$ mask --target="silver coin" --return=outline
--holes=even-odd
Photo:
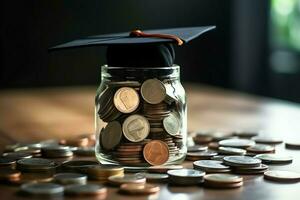
[[[141,94],[143,98],[147,103],[152,104],[157,104],[163,101],[166,97],[166,89],[163,83],[157,79],[149,79],[144,82],[143,83],[141,87]]]
[[[21,185],[21,191],[28,194],[33,195],[62,195],[64,190],[63,186],[57,184],[49,183],[28,183]]]
[[[268,171],[264,173],[264,178],[269,180],[281,182],[299,182],[300,180],[300,173],[290,171],[286,171],[272,170],[273,171]]]
[[[285,142],[285,147],[288,149],[300,149],[300,142]]]
[[[193,146],[189,146],[187,150],[188,152],[192,152],[205,151],[208,149],[208,146],[202,145],[195,145]]]
[[[199,160],[194,162],[193,161],[193,165],[194,169],[198,169],[202,170],[206,172],[218,171],[222,172],[226,172],[230,171],[229,167],[222,164],[222,161],[212,160]]]
[[[2,156],[6,158],[9,158],[17,160],[26,158],[30,158],[33,156],[29,153],[15,152],[6,152],[8,153],[3,153],[3,154]]]
[[[169,116],[165,117],[163,121],[163,124],[164,128],[168,134],[169,133],[172,136],[177,135],[180,129],[181,124],[179,118],[178,120],[177,114],[173,113],[170,113]]]
[[[126,183],[131,183],[144,184],[146,182],[146,178],[145,178],[144,174],[140,173],[135,173],[137,174],[124,174],[123,176],[115,175],[117,176],[112,176],[108,177],[108,180],[110,184],[115,185],[120,185]]]
[[[258,135],[258,132],[250,131],[236,131],[232,133],[234,134],[232,135],[242,138],[249,138],[254,137]]]
[[[231,155],[244,155],[246,154],[246,150],[238,148],[228,147],[220,147],[219,146],[218,151],[220,154]]]
[[[52,158],[69,157],[73,156],[73,153],[70,147],[66,146],[45,146],[47,147],[43,147],[41,152],[43,157]]]
[[[146,173],[144,174],[146,178],[147,183],[148,182],[164,182],[168,181],[169,176],[167,174],[155,173]]]
[[[255,142],[251,140],[247,139],[238,139],[232,138],[234,139],[228,139],[219,141],[219,145],[222,146],[227,147],[244,148],[245,148],[255,145]]]
[[[87,184],[81,185],[76,184],[74,185],[70,185],[65,187],[65,193],[66,195],[75,196],[92,196],[103,195],[107,193],[107,188],[101,185],[97,184]]]
[[[54,175],[54,181],[60,184],[66,185],[71,184],[86,184],[87,180],[87,176],[82,174],[76,173],[59,173]]]
[[[293,159],[293,157],[288,155],[276,154],[259,154],[254,157],[257,158],[261,160],[262,160],[262,162],[271,164],[271,163],[275,164],[278,163],[276,164],[285,163],[291,163]]]
[[[257,144],[255,145],[247,148],[248,153],[249,152],[256,153],[269,153],[275,151],[275,147],[273,146],[262,144]]]
[[[28,158],[26,159],[22,159],[17,161],[17,169],[19,169],[21,171],[31,172],[44,171],[54,170],[58,165],[53,161],[48,159],[40,158]]]
[[[144,117],[140,115],[135,114],[128,117],[127,117],[123,123],[122,127],[123,133],[126,138],[127,139],[132,142],[139,142],[145,139],[148,135],[150,131],[150,125],[147,119]]]
[[[254,158],[247,156],[225,156],[223,159],[223,160],[226,165],[233,166],[259,166],[261,164],[261,160],[256,158]]]
[[[269,144],[279,144],[283,142],[284,141],[280,138],[265,136],[258,136],[254,137],[251,139],[258,143]]]
[[[170,182],[174,184],[181,185],[192,185],[197,184],[203,182],[203,178],[205,174],[205,172],[200,170],[188,169],[180,169],[178,170],[170,170],[166,173],[168,173]]]
[[[16,162],[17,161],[13,158],[10,158],[0,157],[0,168],[2,166],[6,166],[15,164]]]
[[[207,174],[209,175],[205,175],[204,180],[205,178],[205,181],[216,183],[225,184],[229,184],[241,182],[243,181],[243,178],[239,176],[230,174]]]

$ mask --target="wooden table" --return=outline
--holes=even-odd
[[[0,151],[5,145],[19,142],[30,142],[52,138],[70,138],[85,133],[92,133],[94,129],[93,120],[95,87],[80,87],[76,88],[60,88],[38,89],[9,90],[0,92]],[[263,130],[265,134],[281,137],[286,141],[300,141],[300,106],[294,103],[252,96],[235,92],[204,86],[199,86],[187,84],[186,88],[188,97],[188,126],[190,131],[203,130],[248,130],[259,131]],[[299,195],[300,183],[281,184],[264,180],[262,176],[244,176],[244,186],[238,189],[222,190],[209,189],[198,186],[186,187],[180,187],[161,185],[161,190],[158,195],[150,196],[125,196],[117,193],[117,188],[109,188],[107,199],[173,199],[177,200],[198,199],[276,199],[297,199]],[[283,152],[294,157],[293,163],[288,165],[271,165],[271,169],[291,170],[300,172],[300,150],[286,150],[283,144],[276,146],[276,152]],[[0,184],[0,199],[21,199],[22,197],[15,195],[18,188]],[[185,162],[184,166],[191,167],[191,162]]]

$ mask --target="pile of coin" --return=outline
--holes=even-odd
[[[108,124],[100,130],[99,137],[99,148],[95,151],[99,154],[98,159],[104,158],[107,161],[122,164],[128,166],[139,166],[160,165],[178,160],[183,160],[185,153],[183,147],[185,142],[183,135],[185,134],[182,128],[182,120],[185,111],[182,106],[178,106],[179,100],[174,93],[174,89],[172,83],[155,79],[148,79],[141,84],[136,81],[123,81],[119,82],[115,81],[109,82],[96,98],[96,106],[99,119],[100,119]]]
[[[203,178],[205,174],[205,172],[200,170],[188,169],[180,169],[176,170],[170,170],[167,172],[169,176],[169,180],[171,184],[178,185],[195,185],[203,182]]]
[[[235,175],[227,174],[210,174],[204,176],[204,185],[208,187],[219,188],[234,188],[241,187],[243,184],[243,178],[239,176]]]

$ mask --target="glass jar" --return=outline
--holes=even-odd
[[[101,71],[101,83],[97,91],[95,99],[95,110],[96,146],[96,158],[103,164],[119,164],[129,167],[145,167],[153,165],[164,165],[179,164],[184,160],[187,150],[186,144],[187,130],[186,98],[184,89],[181,84],[180,79],[180,68],[177,64],[170,67],[137,68],[123,67],[114,67],[103,65]]]

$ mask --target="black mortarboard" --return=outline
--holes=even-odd
[[[134,67],[151,67],[172,66],[174,62],[175,56],[173,45],[175,42],[179,45],[187,43],[204,33],[215,28],[215,26],[203,26],[201,27],[195,27],[177,28],[167,29],[147,30],[143,31],[135,30],[130,32],[126,32],[114,34],[110,34],[90,36],[85,38],[72,41],[50,48],[50,51],[80,47],[97,46],[107,46],[107,65],[111,66]]]

